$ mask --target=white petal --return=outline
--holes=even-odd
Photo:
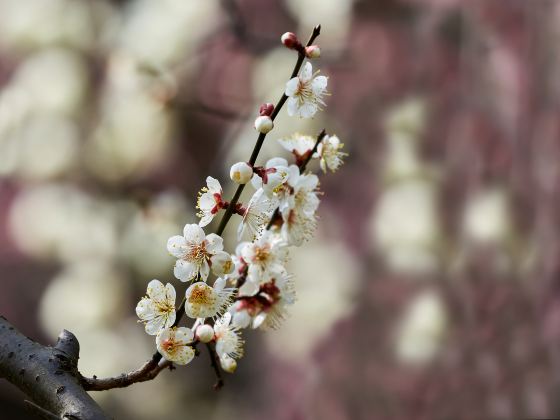
[[[260,177],[256,174],[254,174],[251,180],[251,183],[254,189],[258,189],[261,188],[263,184],[262,181],[261,177]]]
[[[210,268],[208,263],[205,259],[200,268],[200,275],[202,280],[205,281],[208,277],[210,270]]]
[[[318,108],[317,104],[309,102],[305,102],[299,109],[299,116],[303,118],[312,118],[316,113],[318,109]]]
[[[213,287],[216,292],[219,292],[223,290],[226,284],[226,279],[222,277],[220,277],[214,282]]]
[[[174,287],[171,283],[167,283],[165,287],[166,301],[175,304],[176,300],[176,291]]]
[[[174,356],[172,361],[177,364],[180,365],[185,365],[192,361],[195,355],[195,353],[194,349],[190,346],[184,346],[177,350],[175,355]]]
[[[275,158],[272,158],[267,161],[265,166],[266,168],[281,167],[287,168],[288,167],[288,163],[286,159],[278,157],[273,157]]]
[[[237,312],[233,315],[232,323],[235,327],[242,328],[247,328],[249,325],[251,321],[251,317],[246,310],[241,311]]]
[[[194,335],[193,331],[189,328],[184,327],[180,327],[175,330],[175,340],[178,344],[182,344],[185,345],[190,343],[193,341]]]
[[[136,307],[136,313],[138,317],[142,320],[149,320],[153,319],[156,315],[156,308],[153,301],[147,298],[142,298],[138,303]]]
[[[201,195],[197,203],[200,209],[204,211],[209,211],[213,209],[216,205],[216,201],[212,193],[207,192]]]
[[[298,89],[299,79],[298,77],[295,77],[291,79],[286,83],[285,95],[289,97],[291,97],[296,93]]]
[[[198,273],[198,265],[188,262],[184,260],[177,260],[174,269],[174,274],[176,278],[184,282],[188,281],[196,277]]]
[[[167,243],[167,249],[169,253],[173,256],[177,258],[181,258],[185,256],[186,242],[184,237],[177,235],[170,238]]]
[[[286,103],[287,105],[287,112],[289,116],[297,116],[299,111],[298,108],[298,99],[293,97],[289,97]]]
[[[219,251],[223,250],[223,238],[218,235],[212,233],[206,236],[206,249],[210,254],[214,254]]]
[[[207,186],[209,190],[209,192],[213,194],[216,193],[220,193],[221,195],[222,190],[221,186],[218,180],[209,176],[208,176],[206,180]]]
[[[318,76],[313,79],[312,84],[312,89],[314,94],[319,96],[323,94],[327,86],[328,80],[328,78],[324,76]]]
[[[310,80],[312,78],[313,74],[312,65],[310,62],[306,62],[300,74],[301,79],[305,82]]]
[[[259,290],[259,285],[252,281],[250,281],[246,280],[243,285],[239,288],[239,296],[254,296]]]
[[[152,300],[163,301],[165,300],[166,296],[165,285],[164,287],[163,283],[158,280],[154,279],[149,282],[147,288],[147,296],[151,298]]]
[[[165,324],[166,318],[162,316],[159,316],[147,322],[145,326],[145,330],[147,334],[152,335],[157,335],[157,334],[161,329],[165,327]]]
[[[184,237],[188,242],[201,243],[205,240],[205,234],[203,229],[199,225],[195,224],[186,224],[184,228]]]
[[[252,328],[256,329],[257,328],[266,320],[267,315],[265,312],[261,312],[255,317],[252,324]]]
[[[205,214],[201,219],[198,224],[200,227],[204,227],[206,226],[213,220],[214,216],[215,215],[209,214]]]

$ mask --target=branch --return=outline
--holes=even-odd
[[[79,343],[73,334],[65,330],[61,332],[55,347],[44,346],[33,341],[16,330],[4,317],[0,316],[0,377],[4,378],[16,386],[28,396],[32,401],[26,401],[27,408],[44,418],[75,419],[84,420],[106,420],[110,419],[87,393],[80,383],[80,375],[77,368],[79,353]]]

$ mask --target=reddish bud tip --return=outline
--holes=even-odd
[[[286,47],[290,49],[298,49],[298,47],[302,45],[301,44],[297,37],[294,33],[290,32],[287,32],[283,34],[281,38],[282,44]]]
[[[271,116],[274,110],[274,105],[271,103],[265,103],[261,105],[259,109],[259,115],[262,116]]]

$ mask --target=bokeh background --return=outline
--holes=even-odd
[[[281,152],[274,139],[298,130],[313,135],[323,127],[342,138],[350,155],[340,172],[320,177],[324,194],[317,238],[292,254],[290,266],[295,273],[299,299],[284,327],[275,333],[248,332],[246,354],[220,393],[212,391],[213,376],[205,351],[190,366],[161,374],[155,381],[93,395],[108,412],[120,419],[404,419],[556,418],[560,417],[560,2],[549,0],[335,0],[95,0],[0,0],[0,312],[26,334],[44,343],[53,343],[62,327],[75,332],[82,345],[80,367],[84,374],[113,375],[139,366],[154,352],[154,342],[136,322],[134,307],[152,278],[174,282],[165,240],[194,219],[195,196],[208,174],[220,179],[230,196],[229,165],[248,158],[256,137],[252,124],[259,104],[279,99],[296,57],[279,43],[280,34],[291,29],[305,40],[316,23],[324,27],[318,42],[324,55],[315,64],[331,79],[327,110],[309,122],[290,118],[282,111],[258,161]],[[29,419],[22,407],[22,394],[5,381],[0,382],[2,418]],[[235,222],[225,232],[228,245],[234,246]]]

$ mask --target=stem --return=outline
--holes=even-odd
[[[155,352],[150,361],[146,362],[142,367],[135,371],[122,374],[116,377],[100,379],[95,378],[82,378],[85,389],[94,390],[105,390],[117,387],[127,386],[136,382],[140,382],[152,379],[161,371],[159,362],[162,358],[161,353]],[[245,184],[238,185],[238,187],[228,205],[217,229],[215,233],[221,236],[225,229],[235,210],[236,205],[243,191]],[[215,351],[211,346],[207,345],[212,361],[212,365],[216,373],[218,380],[214,386],[214,389],[220,389],[223,385],[223,380],[216,359]],[[260,133],[258,137],[250,158],[248,163],[253,167],[266,137],[266,133]],[[291,75],[290,79],[296,77],[299,73],[305,59],[304,49],[298,52],[298,58]],[[271,116],[272,121],[276,118],[287,99],[287,95],[283,94],[276,104]],[[177,311],[177,316],[173,327],[177,326],[185,313],[185,307],[186,299],[184,296]],[[321,29],[321,25],[317,25],[312,32],[306,46],[310,46],[320,34]]]

